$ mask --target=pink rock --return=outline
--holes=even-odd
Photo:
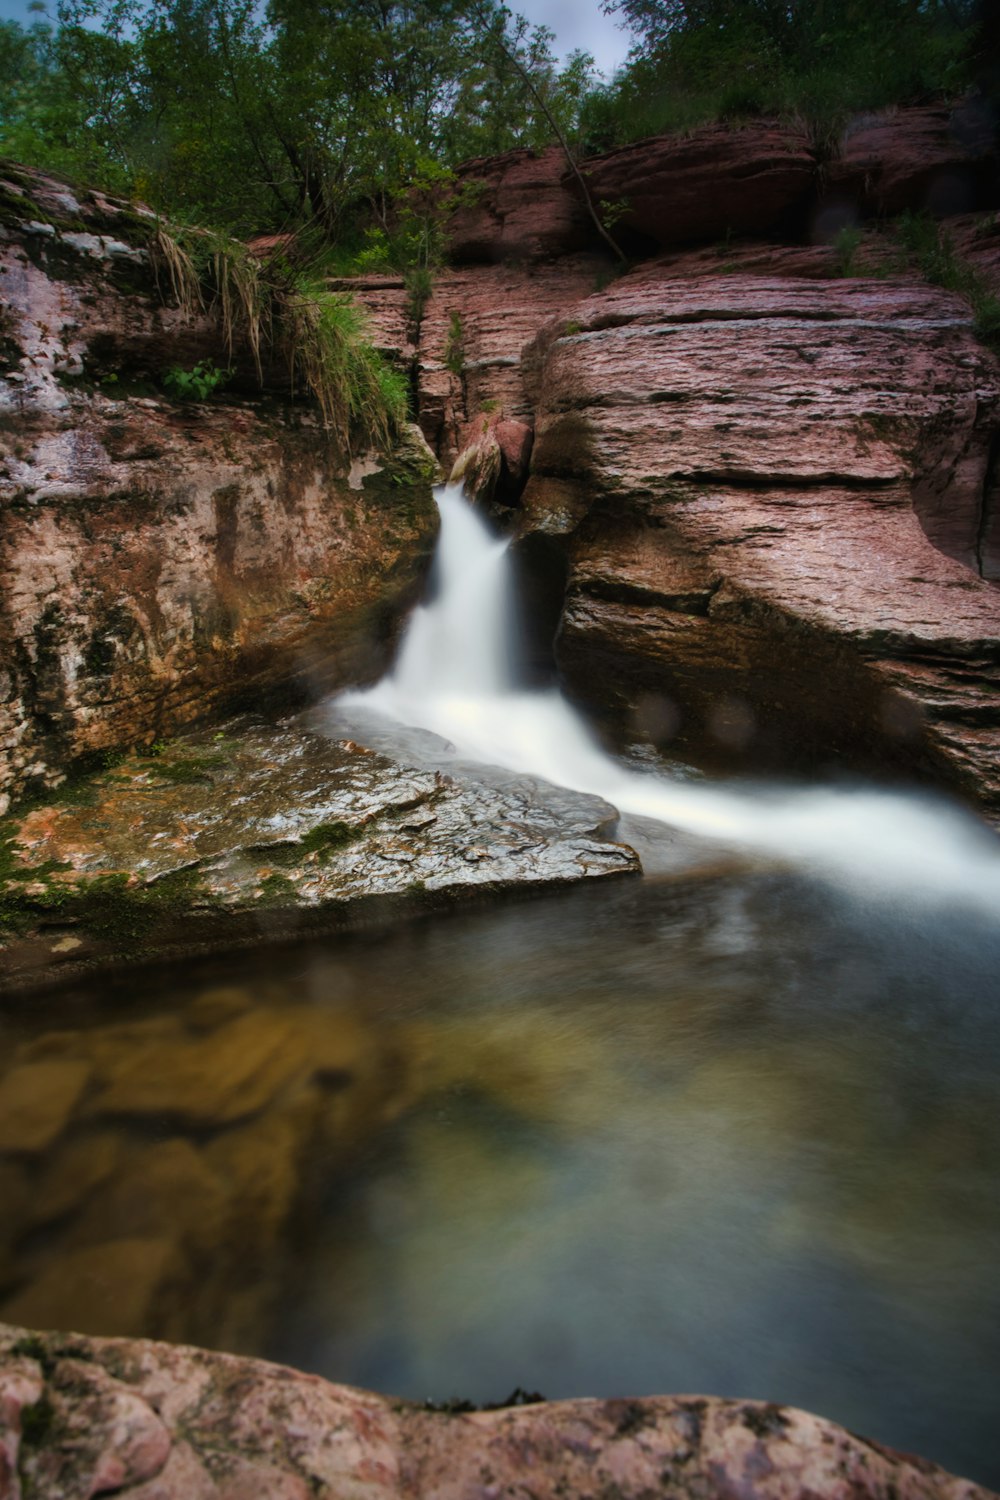
[[[451,259],[456,263],[537,260],[570,254],[590,247],[596,236],[578,189],[566,180],[567,164],[562,149],[556,146],[538,153],[520,149],[496,157],[467,162],[458,170],[459,185],[465,200],[451,216],[446,229]]]
[[[977,207],[983,190],[996,183],[996,128],[983,101],[969,100],[956,106],[939,105],[888,110],[875,115],[860,116],[847,126],[825,174],[828,197],[848,198],[862,212],[892,215],[908,209],[942,216],[965,213]]]
[[[992,809],[1000,808],[1000,613],[996,589],[983,579],[984,497],[998,425],[1000,385],[994,360],[972,338],[969,306],[952,294],[905,281],[819,281],[740,275],[673,279],[668,265],[638,269],[571,312],[571,334],[556,320],[525,354],[526,383],[539,401],[533,469],[523,504],[539,529],[571,533],[568,599],[558,643],[561,664],[579,695],[605,711],[610,704],[634,730],[655,718],[695,755],[717,763],[761,767],[841,761],[867,770],[887,765],[947,781]]]
[[[828,1500],[988,1500],[988,1492],[919,1458],[899,1454],[808,1413],[767,1403],[689,1396],[615,1400],[576,1400],[465,1414],[438,1412],[337,1385],[258,1361],[145,1342],[44,1335],[44,1343],[76,1349],[75,1367],[90,1366],[93,1390],[103,1382],[119,1404],[108,1408],[53,1374],[45,1386],[54,1421],[22,1456],[20,1473],[38,1500],[83,1500],[97,1493],[90,1453],[101,1453],[109,1480],[115,1455],[130,1500],[484,1500],[516,1495],[524,1500],[614,1495],[617,1500],[646,1500],[654,1494],[681,1500],[789,1500],[793,1495]],[[169,1434],[170,1450],[154,1476],[135,1468],[135,1421],[115,1420],[125,1394]],[[16,1330],[0,1329],[0,1372],[11,1369]]]
[[[484,500],[497,499],[500,503],[511,505],[517,502],[527,479],[534,434],[530,425],[521,421],[507,419],[498,411],[479,414],[463,428],[458,440],[459,452],[452,470],[452,481],[463,481],[468,493]]]
[[[433,461],[416,433],[387,460],[375,454],[355,462],[335,450],[310,408],[285,402],[261,409],[251,360],[234,350],[234,383],[216,403],[179,405],[155,387],[165,369],[210,357],[221,367],[230,360],[217,328],[154,297],[154,279],[132,215],[119,227],[120,210],[98,194],[71,198],[87,233],[75,249],[53,225],[53,267],[11,208],[17,191],[5,195],[5,234],[0,244],[6,336],[23,354],[17,367],[0,374],[0,511],[0,808],[28,782],[50,784],[77,758],[163,737],[241,694],[287,692],[293,682],[332,686],[376,675],[392,650],[384,621],[402,616],[419,588],[437,524],[428,486]],[[23,173],[33,201],[65,219],[71,190],[40,173]],[[126,252],[129,275],[147,294],[121,291],[114,257],[91,254],[113,234]],[[394,508],[384,502],[390,466],[416,503]],[[149,383],[145,395],[129,386],[139,378]]]
[[[815,181],[816,166],[805,131],[775,122],[761,122],[736,129],[723,125],[701,127],[684,136],[660,136],[636,142],[587,161],[584,169],[595,200],[622,207],[618,223],[665,246],[764,233],[774,236],[782,224],[803,207]]]

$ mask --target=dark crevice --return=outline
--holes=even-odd
[[[705,616],[709,614],[712,600],[721,585],[720,582],[684,592],[670,593],[621,580],[594,577],[577,579],[572,590],[573,595],[584,595],[610,603],[625,605],[642,605],[658,607],[673,613],[694,616]]]
[[[995,518],[997,492],[1000,487],[1000,428],[993,434],[985,470],[980,502],[979,524],[974,548],[977,568],[980,577],[985,578],[985,553],[989,540],[989,533]]]

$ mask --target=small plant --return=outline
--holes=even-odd
[[[408,417],[408,389],[405,376],[382,357],[372,342],[367,314],[348,295],[331,290],[322,279],[295,265],[289,248],[260,261],[245,246],[225,235],[200,229],[178,229],[175,237],[159,230],[154,256],[163,289],[191,316],[208,310],[217,317],[229,356],[238,340],[251,353],[262,384],[264,356],[281,358],[287,366],[293,391],[304,386],[315,399],[332,442],[345,454],[365,445],[385,450]],[[230,374],[201,361],[200,382],[210,377],[213,390]],[[203,400],[203,395],[186,380],[178,395]]]
[[[845,225],[838,232],[833,242],[838,274],[843,277],[850,277],[855,274],[857,253],[862,239],[861,231],[855,226]]]
[[[434,276],[431,267],[424,265],[412,266],[405,274],[404,279],[407,295],[407,315],[416,332],[418,330],[427,304],[433,292]]]
[[[179,399],[204,401],[232,378],[232,369],[219,369],[211,359],[198,361],[190,370],[175,365],[164,372],[163,381],[164,387]]]
[[[464,328],[461,313],[451,312],[449,328],[444,351],[444,363],[446,368],[459,379],[463,375],[465,364]]]
[[[597,206],[600,220],[605,229],[612,230],[626,214],[630,213],[631,203],[627,197],[617,200],[600,199]]]
[[[984,343],[996,348],[1000,343],[1000,301],[978,269],[958,253],[949,234],[926,215],[904,214],[899,220],[897,232],[903,247],[926,280],[962,296],[972,309],[975,334]]]

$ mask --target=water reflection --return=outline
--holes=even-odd
[[[270,1354],[340,1379],[413,1396],[496,1399],[518,1384],[554,1395],[698,1390],[792,1401],[995,1485],[1000,1478],[995,1406],[1000,1374],[1000,1200],[997,1196],[998,931],[973,914],[937,926],[926,909],[869,911],[789,878],[757,873],[690,887],[652,880],[292,951],[192,967],[185,977],[133,976],[102,997],[80,992],[6,1018],[0,1101],[0,1316],[14,1322],[166,1336]]]

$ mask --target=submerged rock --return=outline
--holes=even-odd
[[[133,757],[75,789],[70,801],[35,808],[0,825],[5,864],[0,897],[0,943],[6,969],[0,984],[15,985],[49,966],[209,941],[253,939],[305,924],[343,925],[510,888],[536,888],[636,871],[639,863],[631,849],[614,841],[615,811],[602,801],[517,777],[484,778],[411,768],[348,741],[333,741],[295,725],[239,722],[224,732],[205,732],[176,741],[153,757]]]
[[[922,1459],[894,1452],[802,1411],[769,1403],[690,1396],[539,1402],[491,1410],[429,1410],[253,1360],[146,1342],[32,1334],[0,1326],[0,1474],[10,1499],[81,1500],[112,1490],[138,1500],[236,1500],[237,1496],[330,1500],[477,1500],[486,1496],[547,1500],[566,1495],[641,1500],[655,1495],[702,1500],[747,1495],[780,1500],[795,1494],[834,1500],[986,1500],[989,1492]]]

